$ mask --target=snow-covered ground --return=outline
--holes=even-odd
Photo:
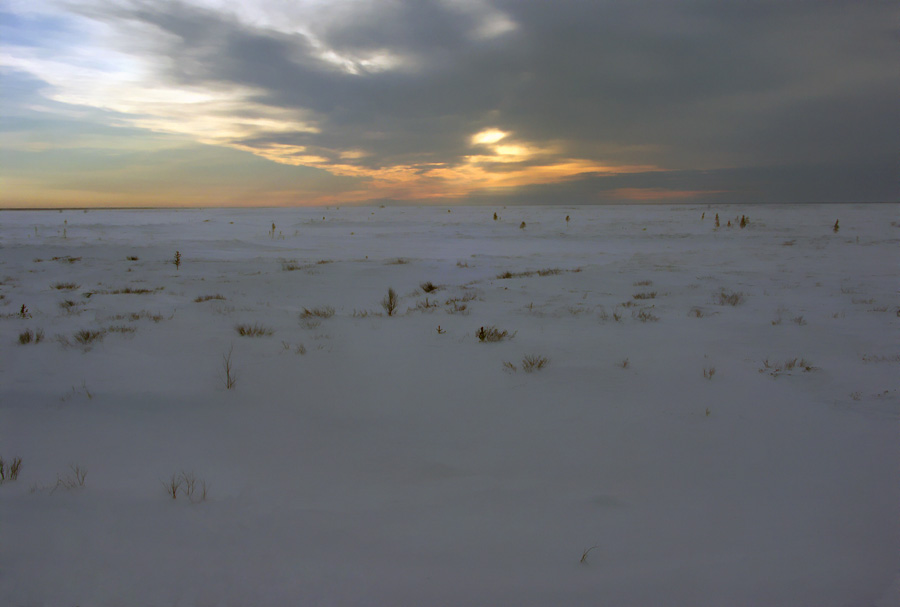
[[[0,604],[14,606],[557,605],[900,605],[900,371],[900,207],[894,204],[799,206],[509,207],[0,212],[0,457],[23,460],[18,478],[0,484]],[[380,304],[391,286],[400,297],[397,313],[388,317]],[[501,342],[480,342],[478,330],[493,327],[510,332]],[[256,337],[238,335],[241,323],[272,332]],[[526,373],[524,357],[548,358],[544,367]],[[227,390],[223,356],[230,354],[234,386]],[[18,343],[27,330],[44,335],[40,343]],[[86,345],[78,343],[78,331],[101,333]],[[174,501],[165,486],[180,481]]]

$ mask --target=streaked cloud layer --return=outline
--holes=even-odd
[[[619,200],[714,201],[897,200],[897,136],[900,126],[896,3],[809,0],[744,2],[638,0],[533,2],[476,0],[220,1],[7,0],[0,3],[0,91],[4,109],[0,133],[0,204],[7,206],[75,204],[345,204],[372,201],[473,201],[590,203]]]

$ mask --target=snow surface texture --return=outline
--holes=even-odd
[[[554,605],[896,605],[900,591],[900,507],[898,419],[900,215],[897,204],[824,206],[409,208],[0,212],[0,457],[23,459],[18,478],[0,484],[0,604],[13,606]],[[500,342],[479,341],[480,327],[509,331]],[[392,286],[400,300],[390,317],[380,303]],[[227,389],[224,358],[230,351],[233,388]],[[241,336],[237,325],[261,328],[263,336]],[[526,372],[525,356],[548,361]],[[42,341],[20,344],[27,329]]]

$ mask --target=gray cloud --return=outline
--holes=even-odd
[[[885,178],[882,166],[893,166],[900,126],[900,82],[896,79],[897,3],[811,0],[749,2],[633,0],[527,2],[499,0],[480,12],[445,3],[409,0],[366,4],[310,16],[303,32],[290,33],[184,3],[143,3],[112,9],[93,8],[90,14],[126,31],[144,32],[134,38],[132,52],[155,53],[158,77],[176,86],[253,87],[258,105],[304,111],[319,132],[260,132],[233,142],[254,150],[275,144],[306,146],[307,152],[337,161],[342,151],[365,150],[369,155],[339,161],[370,168],[436,163],[457,166],[472,152],[471,134],[495,126],[537,146],[555,147],[558,158],[582,158],[598,163],[654,165],[675,172],[666,186],[647,185],[668,179],[662,174],[572,179],[546,188],[555,192],[636,187],[727,190],[736,196],[752,197],[755,180],[763,180],[770,199],[810,199],[826,195],[815,181],[830,173],[852,181],[838,189],[852,200],[855,190],[897,198],[894,182],[869,184],[852,180]],[[478,34],[486,15],[503,15],[514,27],[495,37]],[[401,64],[383,71],[357,58],[387,53]],[[323,58],[323,48],[348,61],[344,68]]]

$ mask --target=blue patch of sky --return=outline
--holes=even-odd
[[[4,46],[19,46],[39,48],[53,47],[66,42],[77,42],[84,34],[74,26],[71,20],[58,17],[43,15],[19,15],[6,11],[0,10],[0,40]]]

